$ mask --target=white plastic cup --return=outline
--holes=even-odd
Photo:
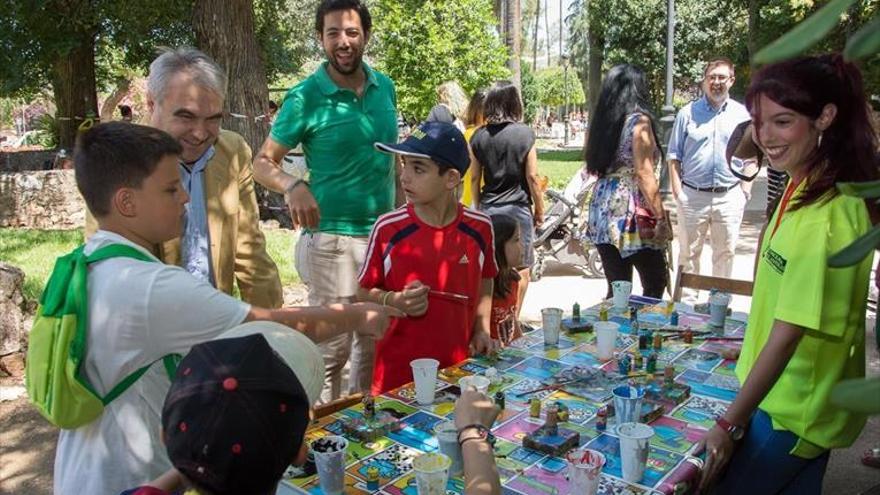
[[[463,458],[460,444],[458,442],[458,433],[453,421],[443,421],[434,426],[434,432],[438,440],[439,448],[440,452],[450,458],[451,462],[449,470],[451,475],[456,476],[460,475],[463,471]]]
[[[723,328],[724,327],[727,314],[727,310],[731,300],[731,296],[729,294],[721,292],[716,292],[710,296],[709,300],[710,318],[710,326],[717,328]]]
[[[597,356],[600,361],[606,362],[612,359],[616,345],[616,340],[619,329],[619,324],[614,322],[606,321],[598,321],[593,324],[597,339]]]
[[[346,450],[349,442],[343,437],[332,435],[323,437],[315,440],[311,443],[311,449],[314,455],[321,491],[327,495],[338,495],[344,493],[344,487]]]
[[[614,412],[618,428],[625,423],[637,423],[640,421],[641,405],[645,392],[643,388],[626,385],[622,385],[613,389]]]
[[[628,482],[639,483],[643,478],[649,452],[649,440],[654,434],[653,428],[643,423],[625,423],[617,427],[617,433],[620,440],[620,447],[622,470],[624,480]]]
[[[563,311],[561,308],[544,308],[541,310],[542,316],[542,325],[545,345],[557,345],[558,343]]]
[[[417,402],[421,405],[429,405],[433,403],[435,391],[439,361],[428,358],[424,358],[411,361],[411,365],[415,387]]]
[[[449,457],[440,453],[424,453],[414,458],[412,463],[415,474],[417,489],[419,495],[445,495],[451,461]]]
[[[599,487],[602,469],[606,463],[606,459],[604,455],[597,451],[589,449],[573,450],[566,455],[570,488],[570,493],[574,495],[596,495]]]
[[[480,375],[471,375],[467,376],[461,377],[458,382],[459,387],[462,393],[469,388],[467,387],[474,387],[479,392],[488,396],[488,389],[491,383],[490,379]]]
[[[630,295],[632,291],[632,283],[628,281],[615,281],[611,282],[613,298],[613,307],[618,310],[623,310],[627,308]]]

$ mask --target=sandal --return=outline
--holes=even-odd
[[[875,468],[880,468],[880,448],[874,448],[865,451],[862,456],[861,461],[864,465]]]

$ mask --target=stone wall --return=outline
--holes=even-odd
[[[26,306],[22,292],[25,275],[23,271],[14,266],[0,262],[0,356],[5,356],[9,354],[20,352],[25,349],[27,336],[25,332]]]
[[[0,227],[28,228],[58,230],[69,230],[83,227],[85,219],[85,204],[76,187],[73,170],[51,170],[14,173],[0,173]]]
[[[18,150],[10,148],[5,148],[0,153],[0,172],[19,172],[24,171],[47,170],[47,161],[50,169],[55,159],[56,150]]]

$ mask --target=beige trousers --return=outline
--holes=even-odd
[[[357,276],[364,261],[368,238],[320,233],[303,233],[295,249],[295,266],[301,278],[308,288],[308,301],[310,305],[354,302],[358,287]],[[375,339],[352,332],[339,336],[319,344],[325,361],[325,382],[320,402],[328,402],[340,397],[343,391],[342,370],[351,358],[346,394],[369,391],[372,382],[375,348]]]

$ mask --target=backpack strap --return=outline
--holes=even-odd
[[[137,370],[126,377],[115,386],[111,390],[105,397],[101,398],[102,403],[105,406],[114,400],[133,384],[157,361],[162,360],[167,374],[170,381],[175,377],[177,366],[182,359],[180,355],[176,354],[169,354]]]
[[[71,254],[77,253],[75,262],[89,264],[117,257],[131,258],[146,262],[159,262],[155,258],[132,246],[121,244],[111,244],[95,250],[92,254],[85,256],[82,252],[83,245]],[[102,403],[106,406],[125,391],[135,382],[157,361],[162,360],[169,378],[173,379],[178,363],[182,356],[175,354],[169,354],[133,372],[113,387],[107,395],[101,398]],[[84,280],[71,280],[69,295],[79,309],[77,313],[81,315],[87,315],[87,301],[81,300],[81,295],[87,292],[81,289],[86,286],[87,269],[78,273],[85,274]],[[78,329],[76,336],[71,343],[71,352],[83,357],[85,349],[86,327],[87,317],[78,319],[78,325],[82,325],[82,330]],[[81,380],[85,385],[88,380]],[[101,396],[95,392],[95,396]]]
[[[133,258],[141,261],[150,262],[158,262],[157,259],[132,246],[121,244],[111,244],[95,250],[94,252],[86,257],[86,262],[89,264],[115,257],[122,257]]]

